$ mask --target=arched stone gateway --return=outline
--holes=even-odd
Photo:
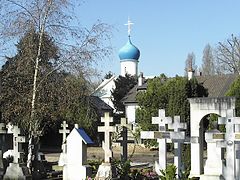
[[[190,177],[200,177],[204,170],[203,159],[203,144],[204,140],[203,135],[203,129],[201,121],[206,115],[211,114],[216,114],[222,117],[234,117],[234,113],[236,98],[232,97],[223,97],[219,98],[191,98],[189,99],[190,105],[190,119],[191,125],[190,129],[191,133],[191,168]],[[238,172],[238,164],[236,167],[236,171]]]

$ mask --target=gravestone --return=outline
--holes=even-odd
[[[100,180],[105,179],[109,179],[114,178],[115,174],[115,168],[111,163],[111,159],[113,155],[112,153],[111,144],[111,133],[115,132],[115,128],[114,126],[110,126],[110,122],[113,122],[113,118],[111,117],[109,117],[109,113],[108,112],[104,114],[104,117],[101,117],[101,122],[104,122],[104,126],[99,126],[98,128],[98,132],[104,132],[104,140],[102,143],[102,147],[104,151],[104,162],[99,166],[98,171],[96,175],[95,179]]]
[[[165,111],[164,109],[160,109],[159,112],[159,116],[157,117],[152,117],[152,124],[158,124],[159,128],[159,131],[142,131],[141,134],[141,139],[157,139],[157,141],[159,145],[159,162],[155,162],[155,170],[159,176],[163,174],[159,171],[161,170],[165,170],[166,169],[167,159],[167,152],[166,147],[167,139],[170,139],[170,132],[167,132],[166,129],[166,124],[172,123],[172,118],[170,117],[166,117],[165,115]]]
[[[201,176],[201,179],[213,179],[218,180],[216,179],[221,179],[222,172],[223,166],[222,167],[223,152],[221,148],[217,147],[217,145],[216,145],[218,141],[222,141],[224,138],[224,133],[220,133],[220,131],[216,129],[212,129],[214,130],[208,130],[205,134],[205,140],[207,144],[207,159],[205,163],[204,170],[204,175]]]
[[[23,165],[20,159],[22,153],[19,147],[20,145],[21,147],[20,143],[25,143],[26,141],[26,140],[25,136],[19,136],[20,134],[20,130],[17,126],[13,126],[12,133],[13,131],[13,162],[8,165],[10,166],[8,166],[5,174],[3,179],[5,180],[20,179],[31,179],[31,177],[27,168],[24,164]]]
[[[5,140],[7,131],[5,123],[2,123],[1,121],[0,126],[0,179],[2,179],[4,174],[5,169],[4,171],[3,155],[4,150],[5,152],[5,148],[4,144],[6,143]]]
[[[177,170],[176,176],[177,178],[180,177],[182,169],[182,159],[181,161],[182,153],[182,143],[184,143],[185,137],[185,132],[181,131],[182,130],[186,130],[187,128],[187,124],[185,123],[181,123],[180,120],[180,116],[174,116],[174,122],[169,124],[168,125],[168,129],[173,129],[174,131],[175,132],[170,132],[170,138],[174,143],[174,165],[176,166]]]
[[[237,151],[238,153],[239,149],[236,149],[236,145],[235,142],[240,140],[238,137],[239,132],[237,133],[235,133],[235,127],[236,125],[240,125],[240,118],[238,117],[219,117],[218,120],[218,124],[225,124],[226,133],[224,134],[223,139],[224,137],[223,141],[219,142],[217,142],[218,147],[222,147],[226,148],[226,166],[224,166],[223,171],[223,175],[225,178],[232,179],[236,179],[238,178],[237,175],[236,176],[238,170],[237,169],[236,159],[240,157],[235,156]]]
[[[87,146],[88,144],[92,144],[93,142],[91,139],[82,128],[77,128],[79,127],[75,125],[75,127],[68,136],[67,139],[67,162],[65,166],[64,167],[66,174],[64,177],[64,180],[85,180],[89,175],[89,177],[92,175],[91,168],[87,163]]]
[[[67,151],[66,138],[68,133],[70,133],[70,131],[71,130],[67,129],[68,125],[65,120],[64,122],[63,120],[63,124],[62,122],[61,127],[64,129],[60,129],[59,132],[59,133],[63,135],[62,142],[62,151],[59,158],[58,165],[61,166],[65,166],[67,162],[67,153],[66,155]],[[67,177],[67,175],[66,168],[63,168],[63,179],[66,179]]]
[[[128,129],[132,130],[132,124],[127,124],[127,119],[125,118],[121,118],[121,124],[119,124],[117,125],[118,129],[117,131],[120,131],[121,135],[121,139],[116,141],[120,143],[122,147],[121,152],[121,161],[123,162],[127,161],[128,153],[128,143],[134,143],[134,140],[128,140]]]

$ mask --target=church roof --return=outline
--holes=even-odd
[[[138,60],[140,56],[140,52],[138,48],[132,44],[130,37],[130,35],[128,41],[119,51],[119,56],[120,60]]]
[[[202,84],[208,91],[208,97],[224,97],[227,91],[230,87],[230,86],[237,77],[239,75],[235,74],[225,74],[227,75],[223,75],[205,76],[195,76],[198,82]],[[137,91],[141,89],[142,90],[146,90],[147,88],[147,81],[140,87],[137,86],[139,85],[134,86],[129,92],[122,100],[122,101],[124,104],[131,103],[137,103],[136,98]]]
[[[89,96],[88,98],[90,102],[94,107],[95,108],[97,109],[97,112],[99,116],[103,116],[105,112],[112,112],[113,110],[114,109],[98,97],[96,96]]]

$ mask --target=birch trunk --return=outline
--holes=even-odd
[[[41,61],[40,57],[41,53],[42,44],[45,28],[46,21],[48,17],[49,11],[51,7],[52,3],[52,0],[48,0],[48,5],[46,9],[45,15],[42,22],[40,26],[39,39],[38,49],[36,58],[35,63],[34,75],[33,82],[33,88],[32,95],[31,108],[30,127],[29,141],[28,146],[28,153],[27,166],[31,172],[31,170],[32,162],[36,156],[36,155],[32,154],[34,149],[38,143],[39,142],[34,140],[37,139],[38,139],[39,134],[37,131],[39,130],[39,126],[40,124],[35,117],[35,108],[37,88],[37,82],[39,67],[39,62]],[[34,152],[38,152],[36,151],[34,151]]]

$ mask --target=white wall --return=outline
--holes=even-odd
[[[138,75],[138,69],[137,71],[138,67],[138,61],[136,60],[123,60],[125,61],[121,61],[121,76],[125,76],[126,73],[132,75],[132,76],[137,75]]]
[[[126,113],[126,117],[128,121],[128,123],[136,123],[136,117],[135,119],[136,111],[137,107],[138,109],[137,103],[128,103],[130,104],[126,104],[125,107],[126,112],[124,113]]]

